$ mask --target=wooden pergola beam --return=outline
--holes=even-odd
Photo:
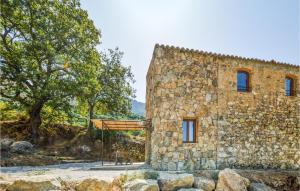
[[[105,130],[120,131],[140,131],[144,129],[136,128],[106,128],[108,129],[103,129]]]
[[[147,128],[147,124],[143,121],[131,120],[107,120],[95,119],[90,120],[92,121],[96,128],[106,130],[111,130],[116,131],[121,130],[119,131],[134,130],[143,130]]]

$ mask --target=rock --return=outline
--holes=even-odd
[[[211,179],[203,177],[194,177],[194,187],[199,188],[205,191],[211,191],[215,189],[215,183],[213,179]]]
[[[57,189],[58,188],[49,181],[37,182],[26,181],[22,180],[16,180],[18,181],[14,181],[12,185],[8,186],[7,190],[12,191],[48,191]]]
[[[251,183],[250,186],[249,191],[277,191],[268,186],[262,183]]]
[[[221,171],[220,170],[216,191],[247,191],[247,187],[250,185],[250,181],[248,179],[241,176],[231,169],[225,169]]]
[[[85,145],[82,145],[78,147],[79,151],[80,149],[82,153],[84,153],[91,152],[91,148],[89,146]]]
[[[194,178],[192,174],[183,173],[183,174],[174,173],[160,172],[159,175],[158,180],[158,184],[160,188],[160,190],[165,191],[176,190],[182,188],[192,188],[194,182]]]
[[[8,183],[0,183],[0,191],[7,191],[7,189],[9,185]]]
[[[196,188],[182,188],[178,190],[176,191],[204,191],[204,190]]]
[[[91,148],[89,146],[85,145],[80,145],[72,148],[72,152],[75,154],[86,154],[90,152],[91,152]]]
[[[78,183],[77,181],[65,181],[61,179],[60,182],[60,190],[63,191],[75,191],[75,188]]]
[[[300,184],[299,171],[284,171],[264,170],[236,170],[240,175],[248,179],[252,182],[258,182],[263,183],[266,185],[268,185],[277,190],[298,191],[300,190]]]
[[[121,176],[117,176],[119,177],[115,177],[111,183],[110,186],[111,191],[122,191],[122,185]]]
[[[159,187],[157,181],[152,179],[146,179],[148,180],[142,179],[136,179],[125,183],[123,187],[124,190],[127,191],[159,191]]]
[[[177,170],[176,169],[176,163],[174,162],[169,162],[168,165],[168,170],[173,171]]]
[[[216,165],[214,160],[208,160],[203,166],[204,169],[216,169]]]
[[[136,171],[131,173],[125,173],[120,175],[119,179],[121,179],[123,183],[136,179],[157,179],[158,177],[158,173],[157,171],[149,170],[138,170],[140,171]]]
[[[21,154],[29,154],[33,152],[33,146],[30,142],[24,141],[18,141],[14,142],[10,147],[12,153],[13,152]]]
[[[216,182],[218,179],[219,170],[201,170],[196,172],[196,177],[202,177],[215,180]]]
[[[10,147],[14,140],[7,138],[2,138],[4,139],[0,139],[0,145],[1,151],[6,151],[10,150]]]
[[[103,180],[91,179],[87,179],[78,184],[75,188],[76,191],[105,191],[109,190],[110,186],[108,185],[110,184]]]

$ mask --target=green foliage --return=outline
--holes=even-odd
[[[42,113],[41,113],[43,121],[43,126],[46,127],[51,124],[55,124],[54,123],[58,124],[62,124],[69,119],[67,113],[61,110],[54,109],[54,108],[47,105],[43,108],[43,109]]]
[[[125,133],[131,136],[141,136],[141,137],[145,136],[145,131],[144,130],[142,131],[128,131]]]
[[[132,120],[144,120],[144,117],[142,116],[137,115],[132,113],[125,115],[109,114],[104,115],[104,114],[101,115],[97,114],[96,113],[95,118],[100,119],[116,120],[127,120],[125,119]]]
[[[0,56],[1,60],[0,67],[0,90],[1,96],[5,101],[16,102],[22,105],[27,111],[31,119],[37,127],[40,125],[40,112],[46,104],[54,110],[68,104],[74,99],[75,95],[80,94],[81,90],[87,80],[94,81],[90,77],[98,66],[100,57],[95,48],[99,41],[100,33],[95,27],[92,20],[89,19],[87,12],[81,9],[79,0],[66,0],[62,1],[58,0],[48,1],[40,0],[30,1],[22,0],[20,1],[8,0],[1,1],[0,26],[1,35],[0,42]]]
[[[15,120],[26,119],[26,113],[19,105],[8,103],[9,102],[0,101],[0,121],[11,120]]]
[[[123,54],[117,47],[114,51],[110,49],[106,52],[101,54],[101,65],[94,70],[96,78],[91,78],[93,79],[88,82],[92,82],[89,86],[85,86],[84,92],[81,93],[80,101],[85,103],[78,104],[82,106],[86,103],[88,114],[89,119],[95,118],[95,113],[98,114],[113,115],[111,116],[130,115],[131,113],[131,100],[134,96],[134,91],[132,87],[131,88],[131,83],[134,82],[130,67],[126,67],[121,64],[121,61]],[[92,128],[92,124],[90,123],[88,128]]]
[[[117,119],[144,119],[131,113],[131,101],[134,96],[134,91],[130,84],[134,82],[130,67],[126,67],[121,64],[123,54],[118,48],[101,53],[98,53],[95,47],[99,44],[100,33],[89,18],[87,12],[81,9],[79,0],[59,0],[47,1],[41,0],[31,1],[23,0],[19,1],[9,0],[1,1],[0,24],[1,37],[0,42],[0,100],[1,120],[16,119],[26,115],[33,129],[39,127],[43,119],[43,127],[56,123],[64,123],[80,125],[86,125],[89,118],[98,118],[101,113],[105,117]]]
[[[90,66],[85,62],[90,58],[93,53],[93,48],[99,41],[99,33],[94,26],[92,21],[88,19],[87,13],[80,8],[79,1],[60,1],[4,1],[1,7],[1,56],[4,60],[1,66],[1,80],[2,96],[10,100],[18,101],[22,104],[30,106],[38,100],[41,99],[54,101],[53,97],[64,97],[68,95],[70,90],[74,90],[77,85],[78,80],[82,77],[82,69],[86,75]]]
[[[122,115],[130,114],[131,108],[131,101],[134,96],[134,90],[131,85],[132,82],[134,82],[130,67],[126,67],[121,64],[121,62],[123,55],[123,51],[122,53],[117,47],[115,50],[109,49],[108,52],[103,52],[101,55],[103,67],[101,74],[102,74],[100,78],[98,78],[99,82],[100,82],[102,91],[97,93],[96,98],[99,104],[100,101],[102,107],[104,106],[108,114],[119,114],[117,115],[124,114]]]

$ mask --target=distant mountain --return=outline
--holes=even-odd
[[[145,103],[134,100],[132,100],[132,107],[131,111],[135,114],[143,116],[145,115]]]

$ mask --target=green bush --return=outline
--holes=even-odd
[[[27,118],[26,111],[25,113],[24,109],[17,105],[11,104],[7,103],[9,102],[0,101],[0,121],[16,120],[25,119]]]

